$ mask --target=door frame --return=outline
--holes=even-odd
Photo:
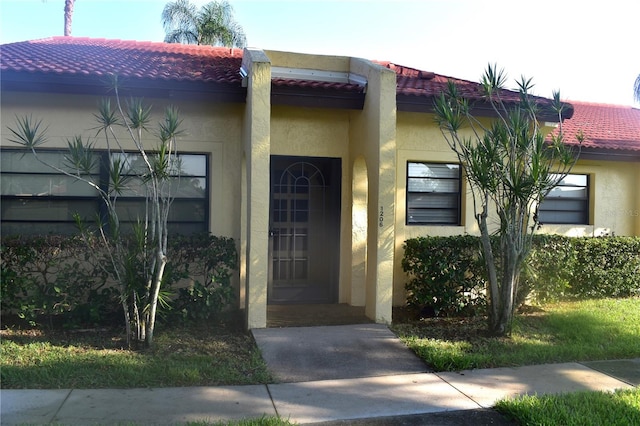
[[[339,285],[341,226],[342,166],[342,158],[275,155],[271,155],[269,190],[269,230],[267,304],[338,303]],[[280,232],[274,224],[277,213],[275,209],[275,190],[282,173],[297,164],[309,164],[320,170],[324,179],[324,202],[323,207],[326,212],[326,217],[318,226],[319,231],[313,231],[309,222],[306,251],[312,254],[318,252],[318,247],[326,247],[321,257],[316,254],[315,258],[308,258],[310,274],[327,274],[322,277],[313,276],[307,278],[307,284],[296,288],[294,281],[301,282],[293,277],[289,288],[286,284],[278,289],[274,288],[274,243]],[[317,234],[327,238],[319,242]],[[287,280],[280,280],[281,284]],[[322,262],[321,266],[316,262]]]

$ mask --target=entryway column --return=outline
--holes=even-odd
[[[365,311],[367,316],[379,323],[390,323],[392,318],[393,277],[395,226],[394,214],[396,183],[395,177],[396,151],[396,75],[394,71],[368,61],[352,58],[350,71],[367,78],[367,89],[364,107],[361,113],[354,114],[352,125],[352,149],[354,155],[363,155],[367,166],[368,178],[367,222],[367,256]]]
[[[267,315],[268,255],[269,227],[269,181],[271,94],[271,63],[263,51],[254,49],[244,49],[242,71],[246,76],[247,96],[243,127],[243,139],[246,163],[246,222],[241,225],[246,228],[246,251],[245,260],[246,264],[245,299],[246,325],[248,329],[266,327]]]

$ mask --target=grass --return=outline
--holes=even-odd
[[[485,320],[481,318],[468,319],[462,318],[434,318],[393,325],[393,329],[404,342],[437,371],[455,371],[474,368],[506,367],[544,363],[633,358],[640,356],[640,298],[623,299],[605,299],[548,304],[542,309],[532,310],[515,318],[511,338],[492,338],[485,335]]]
[[[83,332],[6,329],[0,330],[0,371],[2,388],[50,388],[120,388],[260,384],[272,381],[253,339],[232,322],[223,325],[167,329],[161,326],[156,333],[156,344],[154,350],[140,351],[125,350],[122,332],[100,330]],[[533,310],[516,318],[512,338],[489,338],[484,335],[485,319],[435,318],[393,325],[393,329],[414,351],[436,370],[445,371],[556,362],[633,358],[640,356],[640,298],[610,299],[550,304],[543,309]]]
[[[5,329],[1,331],[0,358],[1,387],[6,388],[52,389],[59,388],[120,388],[229,385],[269,383],[272,379],[251,336],[234,327],[213,326],[165,329],[157,329],[154,349],[139,351],[125,349],[124,336],[114,331],[62,332]]]
[[[561,395],[527,396],[499,401],[496,405],[497,410],[522,425],[553,425],[576,426],[616,426],[640,425],[640,389],[636,388],[628,390],[619,390],[613,393],[605,392],[581,392]]]

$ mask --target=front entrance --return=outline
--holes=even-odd
[[[268,304],[296,303],[337,303],[338,298],[341,174],[341,159],[331,158],[271,156],[270,189],[270,219]]]

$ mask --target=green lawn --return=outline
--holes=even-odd
[[[119,388],[249,384],[267,383],[273,381],[251,336],[234,327],[216,327],[204,328],[191,327],[182,329],[158,329],[156,336],[156,345],[153,350],[133,351],[124,349],[123,334],[101,331],[79,333],[5,329],[0,332],[0,371],[2,388]],[[392,326],[396,333],[428,363],[439,371],[556,362],[630,358],[640,357],[640,298],[614,300],[610,299],[547,305],[541,310],[520,316],[516,319],[513,336],[509,340],[483,337],[485,322],[481,319],[433,319]]]
[[[485,325],[483,319],[430,319],[404,324],[395,324],[393,328],[397,335],[425,361],[438,371],[454,371],[466,369],[513,366],[559,362],[633,358],[640,356],[640,298],[624,299],[606,299],[549,304],[538,310],[515,317],[512,338],[495,338],[485,337],[483,332]]]
[[[236,330],[191,327],[182,329],[159,330],[156,335],[156,343],[153,350],[135,351],[125,349],[122,335],[102,331],[85,333],[2,330],[0,352],[1,388],[121,388],[252,384],[272,382],[271,377],[251,336]]]
[[[613,393],[605,392],[581,392],[561,395],[527,396],[499,401],[496,405],[496,409],[522,425],[552,425],[575,426],[617,426],[640,425],[640,388],[628,390],[619,390]]]

